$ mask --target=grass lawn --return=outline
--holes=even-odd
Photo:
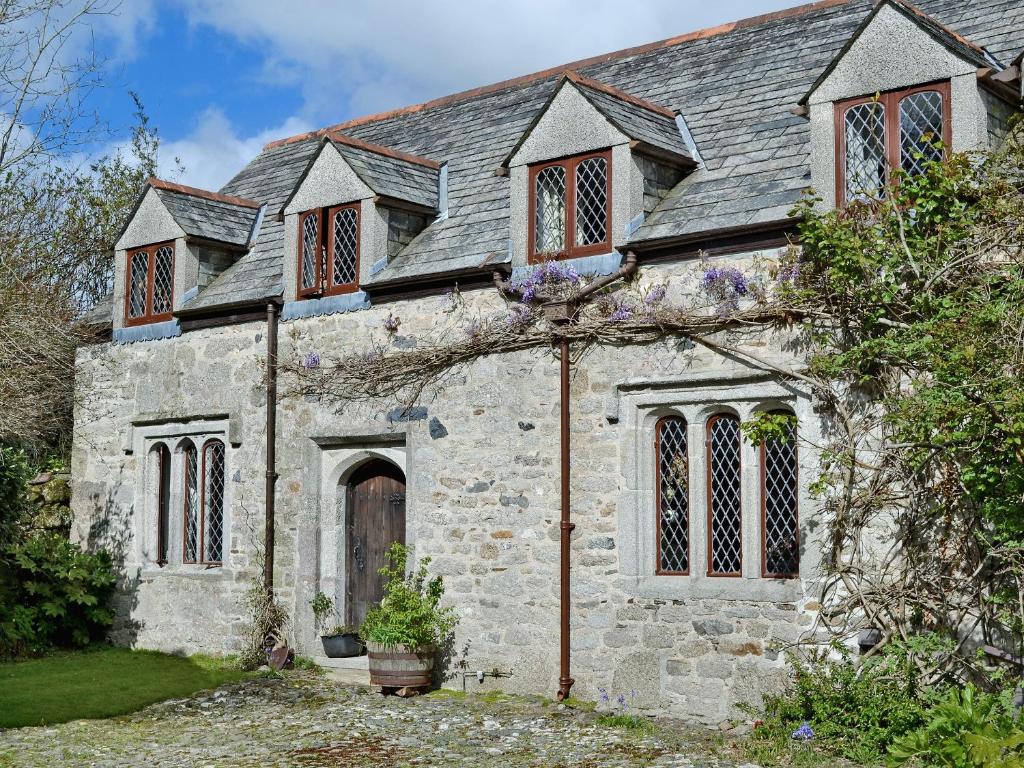
[[[245,678],[248,674],[232,667],[224,660],[201,656],[183,657],[156,652],[107,647],[90,651],[60,653],[49,657],[0,664],[0,728],[54,724],[76,719],[97,719],[130,713],[154,702],[188,695],[194,692]]]

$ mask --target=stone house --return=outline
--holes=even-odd
[[[89,316],[107,340],[79,351],[73,469],[74,536],[118,551],[125,574],[115,639],[146,648],[230,653],[243,641],[245,619],[239,598],[260,577],[269,486],[273,489],[273,587],[293,617],[293,641],[301,654],[321,656],[308,601],[320,590],[334,598],[343,619],[358,621],[381,588],[372,575],[389,540],[404,540],[443,577],[461,618],[454,647],[467,669],[511,673],[485,685],[552,694],[559,681],[560,361],[546,350],[492,355],[466,364],[413,408],[382,398],[335,405],[282,390],[270,398],[277,417],[267,430],[267,360],[276,343],[278,362],[336,358],[378,346],[408,349],[455,327],[453,318],[484,317],[505,307],[493,275],[519,276],[552,252],[586,275],[609,275],[632,253],[643,283],[685,293],[701,263],[740,268],[778,261],[795,229],[789,212],[809,187],[830,207],[883,184],[891,167],[913,169],[934,135],[956,150],[993,147],[1021,106],[1024,6],[1017,0],[922,0],[917,7],[895,0],[828,0],[689,34],[272,142],[217,193],[151,179],[116,246],[115,293]],[[641,707],[716,722],[785,678],[782,649],[811,628],[816,615],[823,527],[807,488],[815,477],[822,426],[808,393],[750,361],[667,339],[635,348],[598,346],[576,362],[571,382],[571,660],[576,696],[635,690]],[[796,416],[797,449],[750,444],[737,425],[763,409]],[[740,342],[764,360],[800,366],[783,332],[748,336]],[[277,480],[268,482],[268,446]]]

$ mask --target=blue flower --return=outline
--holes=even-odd
[[[396,333],[398,330],[401,322],[399,318],[393,316],[393,314],[389,312],[388,317],[383,322],[383,326],[388,333]]]
[[[606,689],[602,688],[598,688],[600,695],[600,701],[604,704],[608,704],[610,700],[609,696]]]
[[[805,721],[800,727],[793,732],[791,737],[794,739],[806,742],[812,740],[815,734],[809,723]]]
[[[312,369],[319,367],[321,360],[320,356],[315,352],[311,352],[305,357],[304,364],[305,368]]]

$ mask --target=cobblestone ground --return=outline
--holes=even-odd
[[[452,694],[444,691],[412,699],[385,698],[365,687],[347,686],[307,675],[294,675],[281,679],[255,679],[196,695],[189,699],[163,702],[126,717],[95,721],[77,721],[57,726],[0,731],[0,766],[138,766],[166,768],[205,766],[307,766],[312,767],[469,766],[597,768],[613,767],[728,766],[736,764],[724,756],[730,748],[708,733],[661,725],[652,732],[599,725],[597,715],[533,699]]]

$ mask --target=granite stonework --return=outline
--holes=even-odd
[[[450,666],[513,672],[502,687],[519,691],[552,692],[558,677],[559,363],[547,349],[484,358],[451,373],[408,414],[394,401],[346,403],[342,408],[290,392],[295,382],[283,376],[279,403],[276,586],[294,617],[294,641],[301,654],[320,654],[308,601],[321,589],[344,604],[343,488],[350,472],[369,457],[381,457],[399,466],[408,477],[407,540],[442,575],[461,618]],[[804,392],[766,383],[764,373],[676,339],[632,348],[591,350],[576,363],[572,380],[573,670],[578,695],[596,699],[598,687],[638,691],[637,705],[717,722],[786,677],[780,651],[812,623],[814,582],[758,579],[754,486],[745,487],[746,566],[743,579],[655,577],[644,559],[653,541],[652,417],[669,412],[684,413],[699,430],[701,414],[783,405],[796,411],[809,436],[819,428]],[[76,535],[81,540],[115,547],[127,574],[115,639],[164,650],[228,652],[239,648],[245,628],[239,599],[256,576],[263,512],[265,326],[249,323],[138,345],[107,344],[82,350],[78,360],[80,400],[73,465]],[[222,568],[173,565],[158,568],[153,561],[155,520],[145,494],[149,445],[222,434],[228,447],[230,545]],[[316,353],[325,361],[381,343],[397,348],[430,343],[442,326],[457,335],[470,318],[506,311],[496,291],[466,292],[460,309],[441,296],[282,323],[279,339],[282,363]],[[815,520],[810,502],[803,510],[805,576],[816,573]],[[763,358],[792,365],[780,339],[738,339]],[[675,266],[668,301],[680,300],[701,266]],[[382,324],[389,313],[401,318],[401,336],[390,337]],[[704,535],[699,503],[694,500],[694,551]],[[813,452],[801,452],[804,484],[813,480]],[[662,283],[671,273],[651,268],[642,279]],[[747,445],[743,459],[757,462],[753,448]],[[756,254],[763,263],[779,254]],[[751,270],[749,257],[735,262]]]

